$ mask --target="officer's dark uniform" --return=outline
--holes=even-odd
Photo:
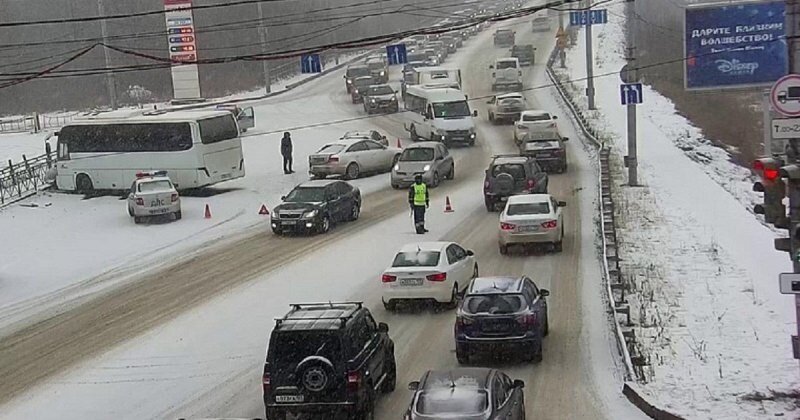
[[[427,185],[424,183],[421,175],[417,175],[415,179],[415,183],[410,186],[408,196],[409,205],[410,205],[413,212],[414,222],[417,235],[418,234],[423,234],[429,231],[425,227],[425,211],[429,204],[429,195]]]

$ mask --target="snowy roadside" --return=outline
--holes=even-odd
[[[789,337],[795,328],[792,300],[778,293],[777,274],[792,269],[786,256],[772,249],[775,232],[761,223],[749,210],[757,198],[751,191],[752,179],[749,171],[730,162],[728,153],[712,145],[697,128],[677,113],[671,101],[646,87],[643,105],[639,107],[639,155],[641,188],[615,188],[621,247],[622,271],[631,289],[627,293],[638,344],[650,360],[638,389],[652,404],[687,418],[753,418],[785,415],[796,410],[796,399],[789,397],[797,386],[797,361],[793,361]],[[619,104],[619,81],[616,73],[624,63],[623,22],[610,22],[595,31],[595,74],[610,76],[595,78],[598,111],[587,113],[613,149],[614,184],[624,184],[621,156],[625,153],[626,114]],[[585,73],[583,36],[577,47],[568,51],[567,70],[557,72],[576,81],[571,92],[583,110],[587,109],[583,92]],[[608,6],[617,15],[622,15],[622,5]]]

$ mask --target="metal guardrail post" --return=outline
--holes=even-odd
[[[29,178],[33,183],[33,188],[35,192],[38,188],[38,184],[36,178],[33,173],[30,165],[25,155],[23,153],[22,158],[23,156],[23,162]]]

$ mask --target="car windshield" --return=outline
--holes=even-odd
[[[370,85],[374,84],[374,80],[371,78],[366,78],[364,79],[355,79],[354,84],[359,88],[366,87]]]
[[[477,389],[467,389],[455,387],[457,388],[446,388],[427,391],[420,393],[416,406],[416,411],[421,414],[426,415],[448,415],[448,419],[453,415],[473,415],[482,413],[488,409],[488,396],[485,391]]]
[[[386,85],[381,85],[383,86],[374,86],[369,88],[368,93],[370,95],[390,95],[394,93],[394,91],[390,86]]]
[[[504,61],[499,61],[496,63],[496,67],[498,70],[509,69],[513,69],[517,68],[517,64],[516,61],[506,60],[502,60]]]
[[[172,185],[170,181],[166,180],[161,180],[157,181],[144,182],[139,184],[138,191],[142,193],[154,192],[163,191],[167,191],[172,190]]]
[[[497,293],[499,294],[471,295],[466,297],[462,306],[462,310],[469,314],[509,314],[519,312],[524,309],[526,304],[524,298],[521,294],[507,294]]]
[[[502,173],[506,173],[510,175],[515,179],[525,179],[525,172],[524,168],[522,164],[500,164],[494,166],[491,174],[495,177]]]
[[[419,251],[415,252],[401,252],[396,255],[392,264],[392,267],[433,267],[437,266],[440,258],[440,252],[436,251]]]
[[[291,191],[286,197],[284,201],[287,202],[320,202],[324,201],[325,194],[324,193],[325,189],[322,187],[298,187]]]
[[[506,214],[510,216],[521,215],[533,215],[550,214],[550,206],[548,202],[542,202],[538,203],[525,203],[509,204]]]
[[[329,144],[320,149],[317,153],[322,154],[335,154],[340,152],[344,149],[344,145],[338,144]]]
[[[370,74],[369,68],[365,67],[355,67],[353,68],[348,68],[347,71],[347,77],[349,78],[353,78],[361,76],[366,76]]]
[[[524,114],[521,121],[526,122],[547,121],[551,119],[549,115],[550,114]]]
[[[433,103],[434,115],[437,118],[461,118],[470,116],[470,109],[465,99],[464,101],[450,102],[445,102]]]
[[[309,356],[322,356],[335,363],[341,356],[341,343],[336,335],[316,332],[286,332],[275,334],[269,349],[270,359],[277,361],[273,367],[276,376],[281,377],[285,374],[293,374],[294,370],[298,363]]]
[[[412,148],[408,148],[404,150],[399,160],[406,162],[428,162],[434,160],[434,152],[433,148],[414,147]]]
[[[523,101],[521,97],[507,97],[505,98],[500,98],[498,101],[499,104],[505,106],[517,106],[522,105]]]
[[[414,53],[409,53],[407,54],[407,58],[408,62],[412,62],[423,61],[427,58],[426,54],[419,52],[412,52]]]

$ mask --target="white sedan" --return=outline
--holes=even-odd
[[[398,301],[413,300],[432,300],[454,306],[459,295],[467,288],[470,281],[479,276],[478,265],[473,252],[453,242],[424,242],[405,245],[396,255],[392,264],[382,275],[382,300],[386,310],[394,310]]]
[[[565,202],[555,200],[550,194],[530,194],[510,196],[500,217],[499,244],[500,254],[507,254],[509,245],[516,244],[547,243],[551,244],[556,252],[561,252],[564,235],[564,225],[562,207],[566,206]]]
[[[516,141],[523,138],[527,133],[534,132],[558,132],[557,117],[546,111],[538,110],[526,110],[521,113],[519,120],[515,123],[514,134],[514,140]]]

